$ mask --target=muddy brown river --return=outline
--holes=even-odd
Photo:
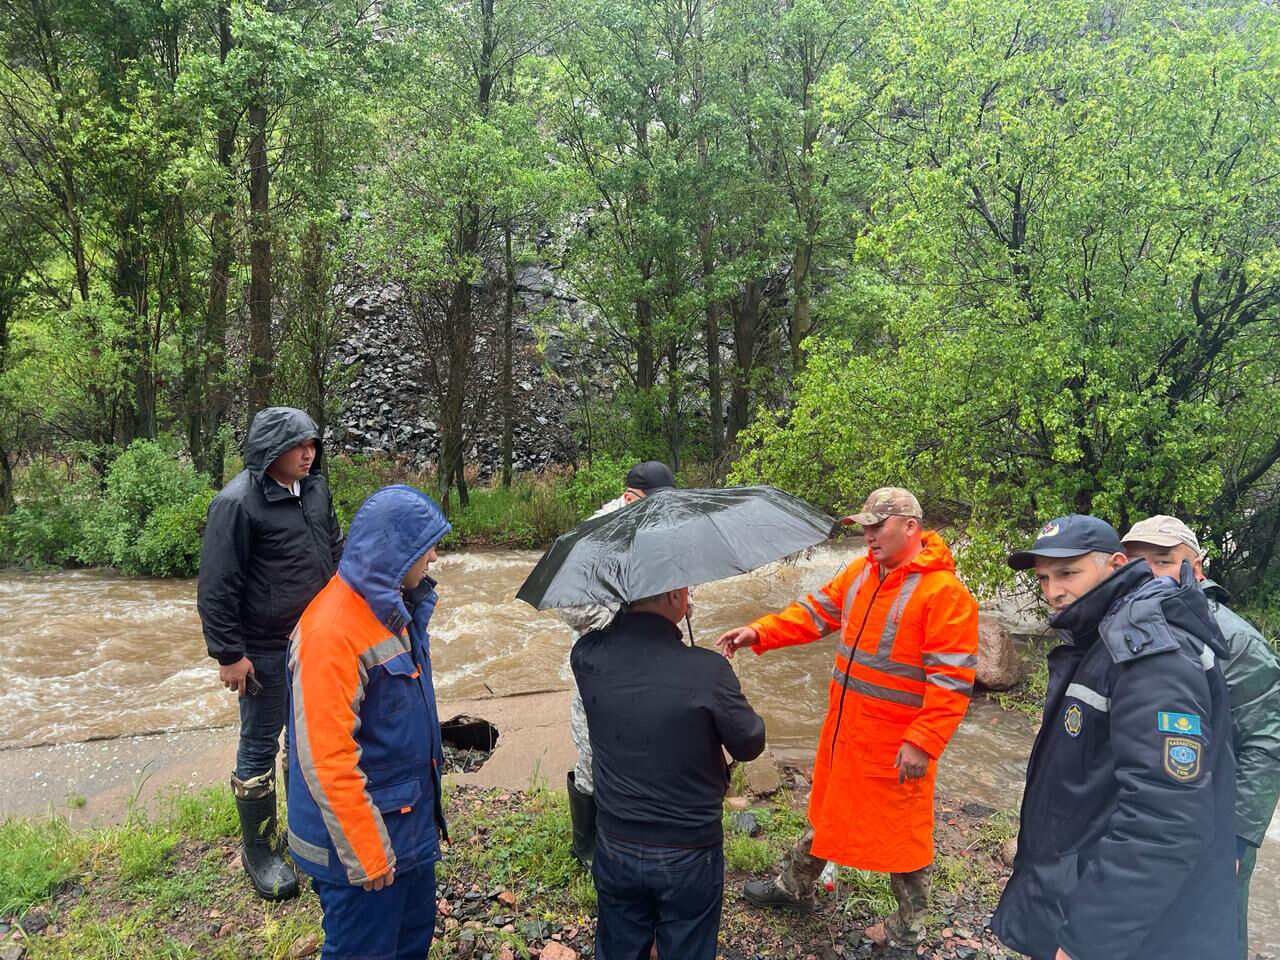
[[[215,663],[205,656],[196,610],[194,581],[130,579],[95,571],[32,574],[0,571],[0,748],[235,722],[236,700],[217,684]],[[508,694],[568,685],[569,633],[553,612],[538,613],[513,597],[540,554],[528,551],[447,553],[434,568],[441,598],[431,626],[436,687],[442,699]],[[828,642],[758,656],[739,654],[734,663],[746,694],[765,718],[772,750],[785,758],[811,756],[819,733],[833,653]],[[976,700],[940,765],[941,788],[946,793],[1003,808],[1017,805],[1035,725],[1027,717]],[[855,555],[855,547],[820,547],[798,562],[773,565],[751,574],[696,589],[692,621],[696,642],[708,646],[727,627],[739,625],[824,583]],[[1250,924],[1257,949],[1280,950],[1280,817],[1263,848],[1253,886]]]

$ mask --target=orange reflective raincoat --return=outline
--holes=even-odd
[[[752,624],[760,636],[755,652],[808,643],[838,632],[840,639],[812,785],[808,817],[815,832],[812,855],[848,866],[883,872],[911,872],[933,862],[933,812],[936,763],[967,709],[975,677],[978,617],[976,601],[955,575],[953,558],[939,535],[928,531],[923,538],[923,550],[914,560],[884,576],[869,554],[847,567],[830,583],[775,615],[767,615]],[[904,739],[932,757],[925,777],[899,784],[895,758]]]

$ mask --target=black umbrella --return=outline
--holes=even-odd
[[[742,574],[822,542],[832,534],[837,522],[799,499],[771,486],[658,491],[620,510],[582,523],[553,542],[519,590],[516,597],[541,610],[586,604],[630,602],[667,591]]]

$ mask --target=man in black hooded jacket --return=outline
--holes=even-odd
[[[1234,766],[1229,698],[1217,660],[1226,648],[1188,565],[1180,581],[1154,576],[1146,559],[1128,562],[1115,529],[1097,518],[1072,514],[1047,523],[1033,547],[1008,558],[1013,569],[1034,569],[1045,598],[1054,611],[1050,623],[1066,641],[1049,655],[1049,679],[1043,723],[1029,761],[1014,870],[990,926],[1005,944],[1037,960],[1232,960],[1238,952],[1234,880]]]
[[[275,762],[288,710],[285,660],[289,637],[304,609],[334,574],[344,544],[326,480],[318,471],[321,441],[316,425],[305,412],[289,407],[270,407],[259,412],[252,421],[244,447],[245,468],[216,495],[208,510],[198,581],[198,609],[209,655],[219,662],[221,683],[239,694],[241,725],[235,772],[230,780],[239,810],[244,846],[242,861],[258,894],[269,899],[284,899],[297,894],[297,876],[282,855],[276,832]]]

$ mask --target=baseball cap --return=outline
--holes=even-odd
[[[629,489],[634,489],[646,494],[662,490],[675,489],[675,481],[671,470],[663,462],[650,460],[638,463],[632,467],[625,477],[624,486]]]
[[[865,501],[860,512],[841,519],[846,524],[852,523],[866,526],[880,523],[890,516],[901,516],[922,518],[922,511],[917,499],[910,491],[900,487],[883,487],[872,492]]]
[[[1156,515],[1136,523],[1123,538],[1123,543],[1141,543],[1164,547],[1173,547],[1179,545],[1185,545],[1193,549],[1198,555],[1201,551],[1200,544],[1194,532],[1180,519],[1166,515]]]
[[[1124,552],[1123,546],[1115,529],[1105,521],[1089,515],[1072,514],[1052,520],[1041,529],[1031,549],[1010,554],[1007,563],[1013,570],[1025,570],[1033,568],[1037,557],[1048,558],[1071,557],[1093,552],[1111,554]]]

